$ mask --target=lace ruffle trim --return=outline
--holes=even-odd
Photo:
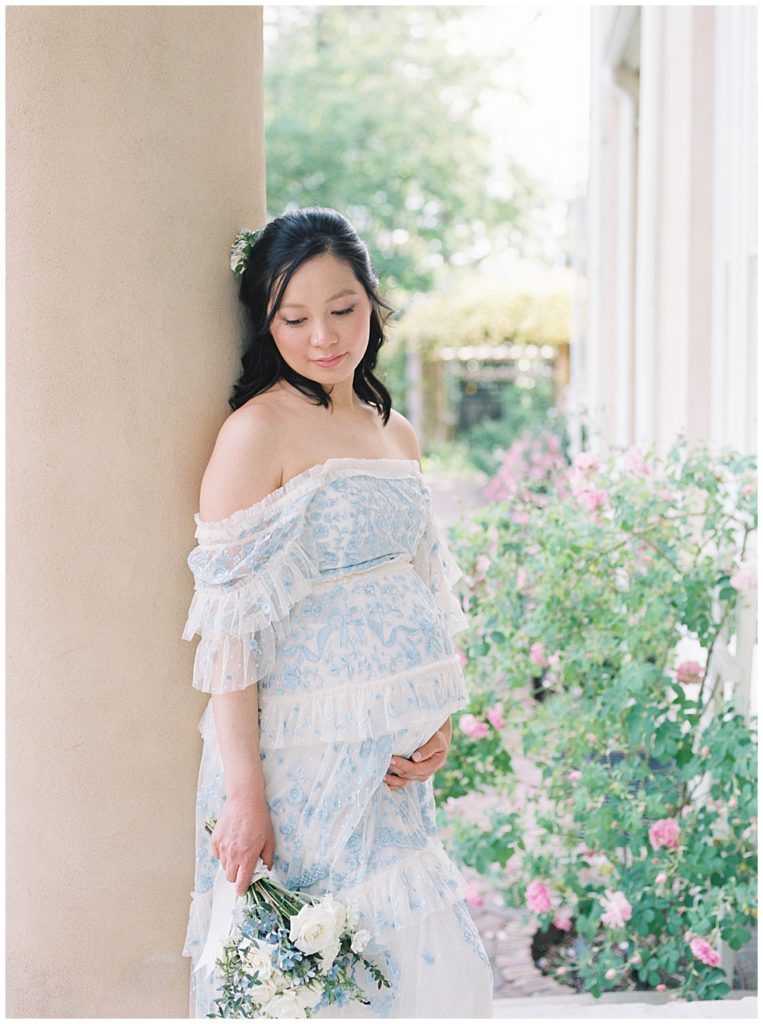
[[[310,743],[362,740],[426,722],[435,717],[444,717],[468,705],[468,696],[465,681],[457,656],[451,656],[446,660],[422,666],[391,676],[359,684],[352,683],[294,696],[270,696],[261,690],[259,697],[259,744],[261,749],[294,747]],[[200,721],[199,730],[206,742],[214,737],[214,720],[207,707]]]
[[[333,892],[336,900],[354,899],[361,916],[361,927],[368,928],[376,938],[386,928],[401,929],[418,922],[429,914],[463,899],[466,889],[465,880],[445,851],[440,840],[435,838],[425,847],[384,869],[352,888]],[[193,892],[185,942],[182,955],[191,958],[195,966],[205,942],[211,919],[213,888],[202,892]],[[378,939],[383,944],[383,935]]]
[[[382,478],[412,476],[424,480],[417,460],[398,458],[368,458],[336,457],[311,467],[291,478],[284,484],[249,507],[238,510],[220,520],[206,521],[201,519],[198,513],[194,514],[196,529],[195,535],[200,542],[223,542],[237,536],[237,528],[253,524],[277,511],[281,505],[300,498],[314,490],[324,476],[336,477],[361,473]]]
[[[375,937],[386,928],[401,929],[419,921],[427,915],[463,898],[466,890],[465,879],[447,855],[440,840],[435,838],[427,846],[372,876],[353,888],[336,893],[336,899],[355,899],[362,918],[362,925],[368,928]],[[383,936],[378,940],[383,943]]]
[[[277,644],[285,638],[287,621],[295,604],[309,594],[318,576],[316,554],[311,548],[309,532],[305,531],[302,536],[291,540],[285,548],[272,556],[262,568],[230,587],[196,585],[182,637],[188,641],[198,632],[202,637],[195,654],[192,686],[202,692],[218,693],[244,689],[273,671],[276,662]]]

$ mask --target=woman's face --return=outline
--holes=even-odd
[[[307,261],[296,270],[288,284],[280,306],[273,319],[270,331],[283,358],[295,371],[322,384],[329,385],[353,375],[367,348],[370,330],[371,301],[349,265],[328,253],[324,253]]]

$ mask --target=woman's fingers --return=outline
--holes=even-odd
[[[392,757],[387,773],[384,778],[385,783],[392,788],[398,788],[413,781],[423,782],[430,778],[445,762],[447,754],[446,750],[438,749],[423,761],[416,762],[397,756]]]
[[[260,856],[265,865],[272,870],[274,857],[275,845],[274,838],[271,837],[265,844],[261,853]]]

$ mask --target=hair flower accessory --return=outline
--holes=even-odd
[[[238,276],[242,276],[245,271],[253,248],[256,243],[262,234],[263,229],[258,229],[253,231],[243,228],[238,231],[230,251],[230,263],[232,271]]]

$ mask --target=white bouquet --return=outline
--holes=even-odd
[[[359,966],[368,971],[380,988],[390,984],[382,972],[361,954],[372,936],[364,929],[358,929],[359,915],[355,906],[336,901],[330,893],[320,897],[285,889],[260,861],[241,908],[234,918],[234,924],[215,963],[222,976],[220,993],[207,1017],[235,1017],[298,1018],[309,1017],[328,1004],[342,1005],[351,1000],[369,1004],[353,975]],[[211,835],[215,822],[209,819],[204,825]]]

